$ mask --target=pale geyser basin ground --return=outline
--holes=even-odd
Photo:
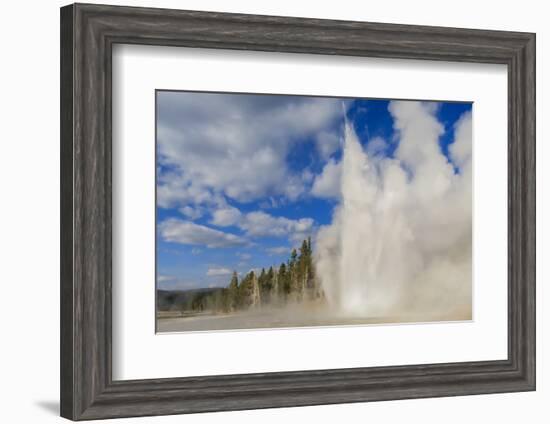
[[[312,303],[308,305],[303,304],[278,308],[264,308],[225,314],[199,313],[183,316],[178,312],[165,313],[157,317],[157,333],[175,332],[202,331],[239,330],[267,328],[279,328],[333,326],[386,324],[433,322],[466,321],[473,319],[470,310],[458,310],[446,313],[434,314],[420,312],[391,316],[354,316],[337,313],[322,305]]]

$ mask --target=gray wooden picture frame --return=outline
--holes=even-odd
[[[80,4],[61,8],[61,408],[61,416],[75,420],[296,406],[535,390],[535,34],[526,33],[325,20]],[[113,381],[111,375],[112,199],[111,95],[112,47],[117,43],[214,48],[445,61],[506,64],[508,73],[508,360],[361,368],[122,381]]]

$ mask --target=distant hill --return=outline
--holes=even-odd
[[[222,291],[224,288],[199,288],[201,289],[179,290],[167,290],[157,289],[157,299],[158,301],[157,306],[159,311],[181,310],[184,305],[190,305],[195,299],[209,296]]]

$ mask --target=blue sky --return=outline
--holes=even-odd
[[[398,142],[393,118],[388,109],[389,100],[348,99],[296,96],[231,94],[164,91],[157,91],[157,282],[159,288],[174,289],[226,286],[233,270],[243,274],[253,269],[278,265],[287,259],[291,249],[298,246],[305,237],[314,236],[319,227],[330,224],[333,210],[339,201],[339,169],[342,152],[341,140],[345,105],[347,118],[353,125],[364,150],[369,154],[392,157]],[[471,111],[472,103],[434,102],[432,112],[444,129],[439,141],[442,152],[448,157],[448,144],[452,143],[455,125],[463,114]]]

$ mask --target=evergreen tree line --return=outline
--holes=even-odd
[[[195,297],[190,303],[184,306],[185,310],[199,311],[230,312],[260,307],[264,305],[283,305],[287,303],[308,301],[323,298],[324,294],[316,277],[313,262],[311,243],[311,239],[309,238],[302,243],[299,253],[293,249],[287,262],[282,262],[278,268],[271,266],[267,270],[263,267],[259,275],[252,270],[239,280],[238,274],[234,270],[229,284],[225,287],[212,293],[204,294]]]

